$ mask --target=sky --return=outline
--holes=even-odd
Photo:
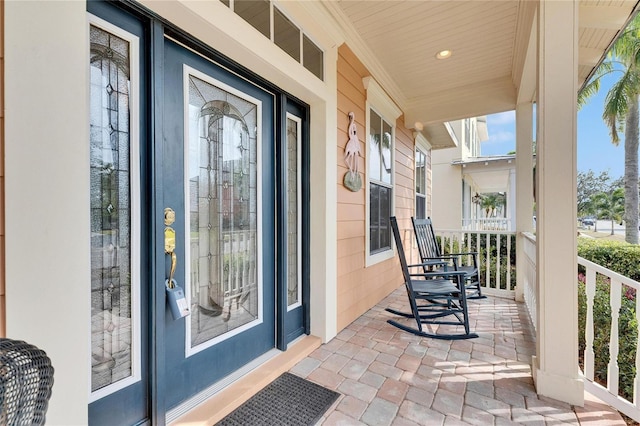
[[[577,170],[585,172],[592,169],[596,174],[608,170],[612,178],[622,177],[624,170],[624,134],[619,132],[620,142],[617,147],[612,144],[607,127],[602,119],[603,106],[606,95],[610,88],[619,76],[615,74],[602,79],[599,93],[590,99],[586,105],[578,112],[577,129]],[[481,143],[481,155],[499,155],[515,150],[515,110],[487,116],[487,122],[489,139]]]

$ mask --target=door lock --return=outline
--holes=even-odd
[[[165,208],[164,213],[164,222],[165,226],[164,233],[164,249],[166,254],[170,256],[171,262],[169,276],[165,282],[167,301],[174,320],[176,320],[190,314],[189,306],[186,300],[183,289],[176,283],[174,276],[177,264],[177,256],[175,252],[176,244],[176,232],[171,226],[175,221],[175,212],[170,208]]]

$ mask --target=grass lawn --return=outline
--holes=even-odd
[[[602,239],[616,241],[625,241],[624,235],[619,234],[611,235],[610,231],[604,232],[595,232],[590,230],[580,229],[577,231],[582,235],[598,239]]]

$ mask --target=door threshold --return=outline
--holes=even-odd
[[[251,363],[244,368],[224,379],[192,398],[167,412],[166,419],[168,425],[210,426],[216,423],[270,383],[320,346],[321,339],[314,336],[304,336],[291,344],[285,353],[274,349],[256,360],[258,365]]]

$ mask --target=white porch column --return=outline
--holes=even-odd
[[[533,120],[533,105],[530,101],[516,105],[516,184],[515,188],[516,202],[515,220],[516,240],[516,288],[515,293],[517,301],[524,301],[524,285],[526,270],[526,260],[523,253],[523,232],[533,232]]]
[[[532,366],[538,394],[578,405],[584,405],[584,384],[578,373],[577,351],[578,343],[576,266],[576,123],[578,1],[546,1],[539,2],[538,20],[537,149],[537,278],[538,282],[537,309],[537,353]]]

